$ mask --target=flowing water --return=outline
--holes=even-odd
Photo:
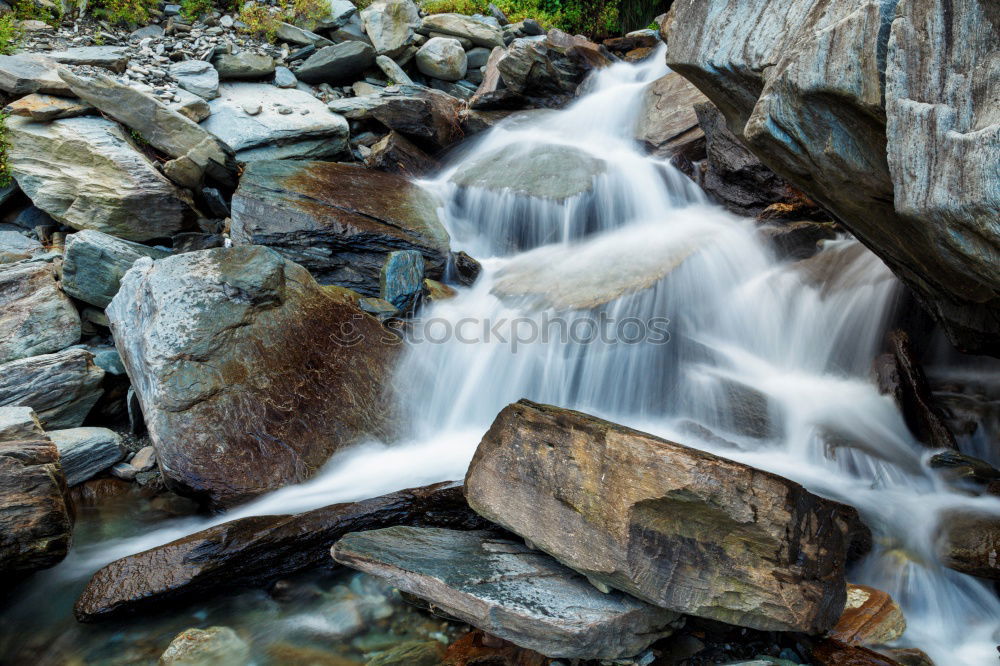
[[[1000,601],[990,585],[942,567],[934,546],[939,513],[953,506],[1000,514],[1000,500],[954,491],[925,468],[930,452],[911,437],[893,400],[878,393],[868,375],[900,297],[899,285],[880,261],[849,237],[826,243],[818,255],[802,262],[778,261],[755,234],[754,224],[711,205],[691,181],[667,163],[643,155],[630,136],[645,85],[666,73],[661,54],[639,65],[617,64],[590,79],[587,93],[566,111],[526,113],[463,145],[438,177],[423,184],[440,195],[454,250],[464,249],[482,261],[485,270],[476,285],[426,309],[412,327],[410,347],[399,369],[403,422],[411,434],[401,442],[365,444],[337,456],[317,479],[270,494],[210,522],[256,514],[289,513],[462,476],[477,444],[499,410],[520,397],[582,410],[781,474],[818,493],[856,506],[877,537],[874,551],[850,571],[850,580],[886,590],[902,605],[909,626],[899,645],[921,647],[941,666],[995,664],[1000,633]],[[501,154],[528,169],[541,154],[563,159],[581,150],[597,168],[591,189],[562,200],[542,200],[514,192],[461,188],[452,181]],[[74,589],[103,563],[204,528],[205,519],[180,519],[119,539],[93,539],[76,547],[64,564],[40,575],[13,614],[29,613],[55,588]],[[564,171],[569,175],[581,160],[568,159]]]

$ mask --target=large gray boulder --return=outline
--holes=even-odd
[[[437,279],[443,275],[449,252],[449,237],[437,215],[439,202],[427,191],[403,177],[350,165],[320,162],[255,162],[249,165],[233,198],[231,236],[235,244],[267,245],[306,267],[322,283],[347,287],[367,296],[379,296],[380,272],[388,253],[397,250],[416,250],[423,256],[428,276]]]
[[[171,487],[216,506],[232,505],[281,486],[306,480],[336,451],[364,437],[385,436],[389,403],[382,398],[396,346],[376,320],[357,309],[352,293],[320,287],[304,269],[264,246],[247,246],[190,252],[160,260],[140,259],[126,275],[107,312],[114,338],[140,403],[162,475]]]
[[[668,46],[668,63],[705,93],[725,115],[729,127],[764,163],[827,208],[914,290],[958,347],[1000,355],[1000,273],[996,272],[1000,234],[995,223],[1000,207],[997,154],[1000,150],[1000,121],[995,112],[1000,80],[995,74],[997,15],[991,0],[959,0],[947,4],[932,0],[796,0],[781,4],[760,0],[679,0],[662,27]]]
[[[80,427],[60,430],[49,430],[48,435],[59,451],[62,470],[68,486],[74,486],[91,478],[123,459],[125,455],[120,436],[110,429],[99,427]]]
[[[699,125],[694,105],[708,101],[702,93],[678,73],[671,72],[647,85],[643,96],[642,107],[636,122],[635,137],[645,148],[658,157],[670,157],[676,154],[689,155],[693,158],[698,145],[704,146],[704,134]]]
[[[149,257],[155,260],[169,255],[168,251],[123,240],[95,230],[85,230],[67,236],[64,253],[62,280],[63,290],[75,298],[100,308],[105,308],[117,292],[121,279],[139,257]]]
[[[376,52],[370,45],[359,41],[348,41],[319,49],[294,72],[298,79],[310,83],[343,83],[353,81],[374,64]]]
[[[420,27],[422,32],[427,33],[433,32],[453,36],[470,40],[476,46],[491,48],[504,45],[502,33],[498,28],[484,21],[457,13],[445,13],[441,14],[434,14],[424,17]]]
[[[236,53],[224,53],[217,56],[213,61],[214,66],[221,80],[252,80],[261,79],[272,75],[275,69],[275,64],[273,58],[267,55],[254,53],[249,51],[243,51]]]
[[[51,51],[44,54],[48,58],[60,64],[100,67],[118,73],[124,73],[129,60],[128,52],[124,47],[116,46],[85,46],[81,47],[73,47],[58,51]]]
[[[477,627],[490,634],[551,657],[573,659],[615,659],[636,655],[660,638],[671,634],[679,614],[644,603],[618,591],[603,595],[582,576],[543,554],[510,539],[486,532],[400,526],[344,535],[332,548],[334,561],[385,579],[394,587],[422,598],[449,615]]]
[[[209,101],[219,96],[219,73],[211,63],[201,60],[188,60],[175,63],[170,66],[170,73],[177,81],[179,87]]]
[[[309,93],[295,89],[282,89],[269,84],[247,83],[226,83],[219,88],[220,96],[211,103],[212,115],[201,125],[234,150],[239,161],[246,162],[269,159],[308,158],[316,159],[333,157],[346,151],[349,131],[348,123],[343,117],[330,112],[322,102]],[[251,116],[245,109],[249,106],[259,107],[260,111]]]
[[[45,262],[23,262],[12,264],[0,265],[0,363],[61,350],[77,342],[81,333],[80,319],[75,307],[56,282],[56,269],[52,264]]]
[[[59,76],[57,71],[58,63],[39,54],[17,54],[15,55],[0,55],[0,90],[16,96],[26,95],[32,93],[46,93],[56,95],[67,95],[71,94],[69,87]]]
[[[434,78],[446,81],[458,81],[465,77],[467,69],[467,60],[465,51],[458,39],[443,37],[434,37],[426,42],[418,51],[415,57],[417,66],[421,73]]]
[[[80,348],[70,348],[57,353],[30,357],[0,364],[0,406],[25,406],[33,409],[44,427],[54,429],[79,427],[103,392],[101,385],[105,372],[95,364],[91,352]]]
[[[779,476],[577,412],[521,401],[503,409],[481,442],[466,476],[466,493],[470,506],[479,514],[532,542],[536,547],[603,586],[620,590],[664,608],[756,629],[821,633],[834,625],[845,608],[845,565],[855,513],[852,508],[813,495],[797,484]]]
[[[410,0],[376,0],[359,13],[366,32],[378,54],[395,58],[415,41],[417,28],[421,25],[419,10],[416,4]]]
[[[26,118],[12,117],[7,120],[10,143],[8,154],[11,171],[21,188],[38,207],[60,222],[78,229],[93,229],[123,238],[139,241],[168,237],[184,229],[194,215],[189,205],[190,197],[160,174],[147,159],[131,145],[119,125],[99,117],[82,117],[57,120],[49,123],[35,123]]]

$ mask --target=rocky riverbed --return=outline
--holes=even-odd
[[[472,16],[409,0],[324,0],[304,17],[279,4],[187,9],[161,2],[143,25],[120,25],[93,11],[36,0],[48,23],[17,14],[18,48],[1,56],[0,224],[0,664],[663,666],[667,665],[972,666],[996,662],[1000,631],[1000,415],[996,265],[1000,258],[998,16],[983,0],[941,5],[930,0],[772,3],[674,0],[652,26],[610,37],[575,35],[485,4]],[[611,320],[617,337],[580,341],[579,329]],[[553,317],[562,336],[537,336]],[[246,24],[262,11],[273,31]]]

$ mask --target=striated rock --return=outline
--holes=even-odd
[[[422,255],[417,251],[411,250],[389,252],[380,272],[380,298],[390,303],[400,311],[406,311],[412,306],[413,300],[422,290],[425,266]]]
[[[334,30],[347,24],[350,19],[355,16],[357,10],[354,4],[348,0],[325,0],[321,5],[325,11],[317,20],[316,29]]]
[[[231,83],[220,86],[220,96],[211,103],[212,115],[201,126],[223,141],[235,152],[237,161],[246,162],[271,159],[331,157],[346,151],[349,131],[348,123],[343,117],[330,113],[325,104],[307,92],[295,89],[281,89],[269,84],[247,83]],[[243,109],[249,104],[259,105],[261,111],[251,117]]]
[[[419,10],[416,4],[410,0],[376,0],[360,12],[365,31],[377,53],[394,59],[415,41],[415,31],[421,24]]]
[[[0,265],[0,364],[27,357],[61,350],[75,343],[80,339],[81,329],[80,319],[75,307],[59,287],[55,278],[55,268],[52,264],[40,262]]]
[[[482,20],[456,13],[444,13],[425,16],[421,24],[421,32],[427,33],[432,32],[467,39],[477,46],[489,48],[502,47],[504,43],[501,31],[494,26]]]
[[[609,659],[636,655],[654,641],[671,633],[678,614],[651,606],[619,592],[602,594],[583,578],[545,555],[518,543],[485,531],[462,532],[448,529],[394,527],[345,535],[333,546],[332,555],[337,562],[383,578],[401,590],[429,601],[433,606],[488,633],[550,657]]]
[[[330,544],[348,532],[400,524],[411,524],[471,529],[484,525],[468,508],[457,483],[442,483],[403,491],[353,503],[337,504],[296,515],[256,516],[229,521],[164,545],[111,562],[95,574],[75,604],[75,615],[82,621],[94,621],[158,609],[166,603],[201,598],[208,593],[235,587],[263,587],[284,576],[328,562]]]
[[[74,486],[88,480],[121,460],[124,456],[121,439],[117,433],[106,428],[96,427],[82,427],[60,430],[49,430],[48,435],[59,451],[61,466],[68,486]]]
[[[295,72],[298,79],[310,83],[343,83],[352,81],[375,63],[376,52],[370,45],[359,41],[348,41],[319,49],[306,60]]]
[[[273,74],[275,69],[274,59],[267,55],[253,53],[248,51],[242,51],[238,53],[224,53],[219,55],[213,60],[213,64],[221,80],[252,80],[265,78]]]
[[[525,105],[527,100],[519,93],[507,88],[504,82],[498,65],[506,56],[506,49],[498,46],[493,49],[488,58],[486,64],[482,66],[482,80],[476,92],[469,101],[469,108],[473,110],[486,111],[493,111],[519,109]]]
[[[72,95],[68,85],[61,79],[57,71],[58,63],[39,54],[18,54],[14,55],[0,55],[0,90],[16,96],[26,95],[32,93],[45,93],[55,95]]]
[[[663,24],[668,64],[703,91],[725,115],[729,126],[765,163],[820,203],[888,264],[914,291],[960,348],[1000,354],[1000,277],[995,270],[999,237],[994,223],[1000,206],[994,155],[1000,150],[1000,124],[995,113],[998,82],[990,64],[996,53],[994,5],[982,0],[965,0],[945,5],[936,1],[814,0],[777,4],[761,0],[686,0],[674,4],[671,19]]]
[[[521,401],[503,409],[479,446],[466,477],[466,493],[471,507],[483,516],[530,540],[533,544],[599,584],[624,591],[665,608],[750,628],[818,633],[833,626],[843,611],[846,593],[844,570],[854,510],[814,495],[788,479],[577,412]]]
[[[428,175],[440,167],[440,163],[431,157],[401,134],[393,130],[371,147],[371,151],[365,161],[366,167],[413,178],[417,178]]]
[[[960,572],[1000,581],[1000,516],[955,510],[946,512],[939,519],[941,534],[939,547],[944,565]]]
[[[117,292],[122,278],[136,260],[144,256],[154,260],[169,256],[167,251],[123,240],[95,230],[84,230],[67,236],[66,241],[62,274],[62,286],[64,291],[73,297],[101,308],[105,308]]]
[[[828,636],[847,644],[860,645],[882,645],[894,641],[902,636],[906,628],[906,622],[900,607],[887,593],[867,586],[847,584],[847,600],[844,612],[833,629],[828,632]]]
[[[249,165],[233,198],[232,239],[235,244],[268,245],[306,267],[322,283],[347,287],[367,296],[379,296],[379,275],[387,254],[396,250],[416,250],[423,255],[428,277],[441,278],[448,259],[449,237],[438,219],[436,199],[421,187],[401,177],[348,165],[316,162],[277,162],[255,162]]]
[[[124,72],[127,66],[129,59],[128,53],[124,47],[114,46],[86,46],[82,47],[74,47],[59,51],[50,51],[43,54],[48,58],[58,63],[67,65],[100,67],[120,74]]]
[[[609,65],[612,61],[608,54],[595,44],[581,37],[574,37],[557,30],[551,30],[543,41],[524,38],[515,39],[495,63],[503,82],[510,91],[532,98],[540,106],[558,106],[569,100],[585,77],[591,70]],[[487,73],[484,77],[484,84],[489,74],[489,63],[487,63]]]
[[[74,98],[56,96],[38,93],[33,93],[12,102],[3,111],[10,115],[29,117],[34,121],[45,122],[61,118],[74,117],[87,114],[93,111],[93,107]]]
[[[140,259],[126,275],[107,311],[113,336],[139,400],[164,480],[171,488],[216,506],[230,506],[276,488],[310,478],[333,453],[363,437],[385,436],[387,408],[383,401],[385,381],[396,347],[375,319],[363,315],[348,296],[322,289],[304,269],[266,247],[250,246],[196,251],[159,260]]]
[[[28,407],[0,407],[0,514],[0,573],[4,578],[50,567],[61,561],[67,554],[71,540],[72,514],[69,508],[65,482],[59,464],[59,452],[43,431],[34,413]]]
[[[40,242],[17,231],[11,230],[0,230],[0,264],[13,263],[34,257],[45,253],[45,249]]]
[[[118,125],[100,117],[80,117],[59,120],[44,124],[21,118],[10,118],[7,122],[11,146],[8,153],[12,174],[35,205],[60,222],[77,229],[93,229],[131,240],[141,241],[167,237],[183,229],[193,216],[187,195],[162,176],[143,155],[133,148]]]
[[[435,37],[428,40],[418,51],[415,57],[416,64],[420,72],[428,76],[446,81],[458,81],[465,77],[467,69],[467,60],[465,51],[457,39],[442,37]]]
[[[177,81],[179,87],[204,99],[209,101],[219,96],[219,72],[211,63],[200,60],[188,60],[175,63],[170,66],[170,73]]]
[[[0,365],[0,406],[19,405],[30,407],[36,412],[43,426],[50,429],[79,427],[102,393],[101,384],[105,372],[94,364],[92,354],[84,349],[73,348],[56,353],[21,359]]]
[[[539,147],[531,146],[508,146],[486,154],[454,174],[450,180],[459,186],[481,188],[494,191],[509,191],[520,195],[559,201],[588,192],[593,188],[594,180],[606,171],[606,162],[582,150],[567,146],[548,145]]]
[[[192,628],[181,632],[170,643],[159,659],[158,666],[246,666],[251,663],[249,644],[237,635],[232,628],[220,626],[215,626],[205,629]]]
[[[677,73],[671,72],[648,85],[643,97],[642,107],[636,122],[635,137],[652,154],[659,157],[670,157],[679,153],[694,161],[704,149],[705,135],[699,125],[694,106],[707,100],[704,95]]]
[[[60,75],[70,86],[76,95],[140,134],[152,146],[175,159],[164,166],[164,172],[173,180],[186,187],[199,187],[203,173],[224,184],[235,184],[235,164],[231,150],[214,136],[186,117],[168,108],[153,96],[120,83],[105,75],[97,75],[92,78],[79,77],[66,69],[60,69]],[[185,177],[177,178],[169,168],[174,162],[183,166]]]

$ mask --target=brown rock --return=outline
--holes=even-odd
[[[577,412],[522,400],[502,410],[479,446],[466,478],[466,494],[473,510],[531,541],[534,545],[603,586],[617,588],[665,608],[757,629],[820,632],[833,626],[843,611],[846,592],[844,569],[855,510],[814,495],[788,479]]]
[[[440,164],[401,134],[393,130],[371,147],[371,152],[365,161],[365,165],[369,168],[416,178],[421,177],[439,168]]]
[[[93,576],[76,603],[74,611],[78,620],[88,622],[155,609],[167,602],[179,602],[231,587],[265,587],[274,580],[329,560],[329,546],[347,532],[403,524],[475,528],[484,524],[468,508],[457,483],[443,483],[421,488],[406,490],[359,502],[338,504],[295,515],[257,516],[239,519],[215,526],[161,546],[117,560],[104,567]]]
[[[542,654],[522,648],[508,641],[490,636],[479,630],[475,630],[462,636],[448,647],[443,660],[444,666],[526,666],[547,666],[549,660]]]
[[[423,142],[436,149],[443,149],[463,139],[459,116],[464,107],[463,102],[441,91],[414,85],[400,85],[398,90],[390,89],[380,95],[380,103],[370,110],[370,115],[391,130],[395,130],[412,138]]]
[[[850,584],[847,587],[847,600],[844,612],[833,629],[828,633],[830,637],[845,643],[855,645],[880,645],[889,643],[897,639],[905,632],[906,624],[902,611],[897,603],[885,592],[867,586]]]
[[[268,646],[265,651],[273,664],[283,666],[363,666],[362,662],[347,658],[321,649],[296,645],[288,643],[275,643]]]
[[[942,532],[940,548],[944,565],[960,572],[1000,581],[1000,517],[987,514],[968,513],[963,511],[951,511],[943,514],[939,522]]]
[[[48,121],[61,118],[73,117],[86,114],[94,110],[93,107],[77,99],[37,93],[33,93],[11,103],[3,110],[10,115],[26,116],[36,121]]]
[[[694,108],[695,104],[707,102],[707,98],[679,74],[671,72],[648,85],[644,94],[642,107],[636,124],[635,137],[653,154],[659,157],[669,157],[679,153],[693,161],[705,156],[705,135],[698,124],[698,118]]]
[[[833,639],[826,639],[813,647],[812,656],[813,663],[817,666],[901,666],[901,664],[893,659],[863,647],[848,645]]]
[[[898,662],[903,666],[936,666],[930,657],[920,649],[912,648],[892,648],[882,650],[883,654],[890,657]]]
[[[475,110],[489,111],[518,109],[523,107],[526,103],[526,99],[519,93],[506,87],[499,69],[499,64],[506,54],[506,49],[498,46],[493,49],[486,63],[482,81],[473,96],[469,101],[469,108]]]

